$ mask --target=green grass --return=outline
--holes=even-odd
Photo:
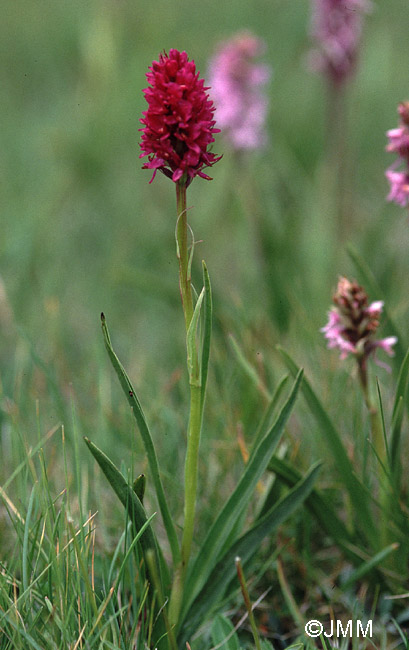
[[[383,171],[393,160],[385,151],[385,131],[397,125],[396,105],[409,97],[408,76],[407,2],[377,2],[366,20],[358,73],[347,90],[348,217],[340,234],[329,176],[325,83],[307,69],[309,2],[280,0],[252,3],[130,2],[21,2],[5,6],[0,31],[2,225],[0,248],[0,649],[142,648],[151,643],[157,602],[148,608],[147,571],[128,516],[83,442],[86,435],[113,460],[130,484],[141,473],[148,475],[144,506],[167,563],[172,557],[155,495],[154,480],[133,417],[110,366],[100,329],[100,312],[107,314],[114,346],[141,401],[156,450],[164,491],[179,538],[183,521],[183,475],[188,409],[184,327],[177,283],[174,187],[162,176],[149,186],[150,173],[141,169],[138,140],[146,69],[162,49],[185,48],[205,76],[207,63],[219,41],[246,26],[266,40],[264,60],[275,68],[270,86],[269,147],[239,162],[218,135],[214,150],[224,154],[209,183],[197,179],[188,190],[189,221],[197,239],[192,278],[200,291],[204,258],[213,284],[213,333],[199,471],[199,493],[193,554],[199,558],[203,540],[244,474],[239,435],[250,453],[270,427],[289,393],[289,381],[273,397],[285,373],[302,366],[306,376],[273,465],[262,477],[263,496],[256,489],[248,511],[239,514],[230,542],[242,523],[248,533],[318,460],[323,465],[311,495],[274,534],[269,535],[245,571],[253,603],[271,587],[254,612],[259,629],[279,649],[301,638],[307,650],[320,646],[302,636],[290,596],[306,620],[370,616],[372,607],[377,648],[407,647],[408,614],[405,598],[391,598],[407,592],[407,398],[401,366],[408,346],[408,220],[406,211],[384,201],[388,190]],[[340,273],[364,283],[372,300],[384,299],[389,319],[382,318],[381,335],[400,334],[391,376],[375,365],[392,462],[390,535],[384,544],[378,545],[380,511],[375,487],[381,471],[368,440],[370,425],[351,360],[340,363],[336,352],[327,350],[319,328],[325,325],[331,294]],[[237,623],[245,612],[239,584],[227,570],[226,598],[216,606],[209,595],[209,612],[219,612],[213,624],[192,611],[191,648],[210,648],[223,640],[221,631]],[[247,624],[238,629],[240,647],[254,647]],[[212,559],[216,575],[227,544]],[[293,363],[284,360],[276,345],[288,351]],[[323,507],[330,513],[325,523],[316,513]],[[400,545],[396,552],[386,551],[396,540]],[[278,556],[285,577],[279,581]]]

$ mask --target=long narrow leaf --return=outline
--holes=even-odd
[[[271,401],[271,396],[267,388],[252,365],[249,363],[239,345],[231,333],[229,336],[229,340],[235,354],[238,362],[240,366],[247,376],[252,382],[256,388],[260,391],[263,396],[267,401]]]
[[[155,489],[161,514],[170,544],[174,565],[178,564],[180,560],[180,549],[175,527],[167,504],[161,479],[157,457],[154,445],[142,408],[131,383],[121,363],[113,349],[111,342],[109,333],[104,314],[101,314],[102,329],[106,348],[111,361],[121,385],[130,405],[138,426],[145,448],[148,460],[150,471]]]
[[[183,606],[184,612],[206,582],[234,525],[248,503],[255,487],[262,474],[265,470],[279,440],[294,405],[302,375],[300,370],[290,395],[283,407],[274,425],[262,440],[254,451],[234,492],[225,504],[211,528],[189,573],[186,584],[185,592],[186,598]]]
[[[335,465],[348,491],[351,501],[354,505],[357,512],[362,523],[362,530],[374,548],[377,548],[377,536],[376,529],[369,508],[369,503],[366,491],[359,480],[354,473],[354,470],[344,447],[339,433],[332,422],[320,401],[305,377],[304,377],[301,388],[304,397],[318,425],[318,430],[320,433],[324,444],[326,445],[333,456]],[[296,364],[285,350],[279,346],[276,346],[289,370],[294,376],[298,371]]]
[[[360,580],[386,559],[389,555],[398,549],[399,544],[393,543],[383,549],[369,560],[361,564],[361,566],[354,571],[345,582],[341,587],[343,591],[353,584],[357,581]]]
[[[235,575],[236,571],[234,560],[238,555],[244,564],[250,560],[258,550],[263,539],[267,536],[297,510],[310,493],[322,464],[319,463],[312,467],[306,476],[275,505],[249,530],[228,549],[214,567],[201,591],[184,617],[185,623],[182,627],[180,634],[180,647],[183,647],[184,643],[199,624],[213,609],[219,600],[225,595],[226,589]]]
[[[127,510],[129,516],[135,527],[138,532],[146,523],[148,519],[143,506],[133,490],[129,485],[121,473],[107,456],[93,443],[88,438],[84,438],[85,442],[104,473],[114,491],[123,505]],[[150,548],[154,550],[157,565],[160,569],[161,581],[169,585],[169,575],[168,570],[162,559],[158,549],[158,545],[151,526],[148,526],[145,531],[140,540],[142,548],[145,554]]]
[[[31,517],[33,512],[34,503],[34,499],[36,495],[36,488],[37,484],[34,484],[30,496],[24,528],[23,546],[22,553],[22,574],[23,588],[25,592],[29,586],[28,565],[29,537],[31,521]]]
[[[256,448],[260,441],[268,431],[273,415],[289,379],[289,375],[285,375],[279,383],[268,405],[255,436],[253,448]]]
[[[400,369],[394,404],[392,420],[392,429],[389,448],[390,452],[392,474],[397,484],[399,483],[399,479],[401,472],[400,443],[401,431],[404,409],[404,405],[406,401],[407,388],[409,375],[409,349],[408,349]]]
[[[394,418],[398,405],[398,403],[401,397],[404,399],[406,394],[409,376],[409,349],[408,349],[405,356],[400,368],[393,410],[393,416]]]

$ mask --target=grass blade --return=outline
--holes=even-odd
[[[391,472],[397,486],[399,484],[401,472],[401,465],[400,446],[401,430],[404,408],[406,401],[407,388],[409,375],[409,348],[400,368],[399,374],[395,398],[393,410],[392,423],[392,429],[389,448],[390,450]]]
[[[346,589],[357,581],[362,579],[366,575],[371,572],[374,568],[382,562],[392,553],[398,549],[399,544],[393,543],[383,549],[374,556],[369,560],[365,562],[353,572],[341,587],[344,592]]]
[[[256,448],[260,441],[265,435],[271,425],[271,421],[276,408],[280,400],[289,379],[289,375],[285,375],[279,383],[268,405],[255,436],[254,444],[254,448]]]
[[[333,424],[323,406],[306,378],[304,377],[301,388],[304,397],[318,425],[318,430],[321,434],[324,443],[328,448],[334,459],[335,465],[348,492],[351,500],[362,524],[362,530],[373,548],[377,548],[377,532],[369,508],[369,501],[366,490],[357,477],[343,445],[340,435]],[[296,364],[283,348],[276,346],[291,373],[295,375],[298,371]]]
[[[231,333],[228,337],[239,364],[242,369],[247,376],[252,382],[256,388],[263,396],[268,403],[271,399],[271,396],[267,388],[252,365],[248,361],[236,340]]]
[[[23,546],[22,553],[22,575],[23,589],[24,591],[28,590],[29,586],[28,565],[29,563],[28,558],[28,554],[29,536],[31,520],[34,504],[34,499],[36,495],[36,488],[37,484],[34,484],[30,496],[24,528]]]
[[[148,460],[150,470],[158,501],[159,506],[171,549],[174,566],[178,564],[181,558],[180,553],[180,549],[175,527],[167,504],[161,479],[157,457],[151,434],[146,421],[142,408],[131,383],[122,365],[113,349],[111,342],[109,333],[104,314],[101,314],[102,329],[106,348],[112,364],[119,379],[121,385],[130,405],[138,426],[145,448]]]
[[[287,401],[284,405],[274,425],[260,443],[253,453],[234,492],[225,504],[211,528],[188,575],[185,592],[191,602],[206,581],[224,545],[238,518],[244,510],[259,479],[265,470],[277,444],[293,407],[301,380],[302,372],[300,372]]]

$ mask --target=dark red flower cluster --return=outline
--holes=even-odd
[[[204,87],[204,80],[199,78],[194,61],[189,61],[186,53],[172,48],[168,53],[161,54],[158,61],[154,61],[146,76],[150,86],[143,91],[149,106],[147,111],[143,112],[142,127],[141,157],[148,155],[148,161],[142,167],[154,170],[151,183],[158,169],[175,182],[184,177],[188,186],[197,174],[206,179],[211,180],[202,170],[207,166],[211,166],[221,158],[208,151],[208,147],[214,140],[213,134],[220,131],[215,126],[214,114],[215,108],[207,93],[208,88]]]

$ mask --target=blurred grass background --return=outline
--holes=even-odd
[[[385,130],[397,126],[397,103],[409,98],[409,41],[407,37],[409,10],[406,0],[373,3],[373,11],[366,19],[358,72],[347,90],[348,131],[345,135],[349,162],[348,217],[341,238],[327,178],[326,84],[306,68],[310,9],[308,1],[259,0],[256,7],[246,2],[140,2],[95,0],[63,2],[21,0],[4,4],[0,26],[1,88],[0,180],[2,189],[2,215],[0,237],[0,275],[4,289],[0,307],[2,481],[22,458],[19,439],[34,440],[62,420],[69,442],[75,434],[69,396],[75,404],[77,434],[91,436],[116,462],[142,450],[103,347],[98,314],[105,311],[115,347],[137,388],[159,448],[171,500],[181,509],[180,475],[174,475],[175,462],[182,469],[187,406],[183,324],[179,300],[174,238],[175,200],[173,184],[160,174],[149,186],[150,172],[141,169],[138,127],[145,105],[146,69],[164,48],[185,49],[205,76],[208,61],[220,41],[247,27],[268,44],[263,60],[273,67],[268,148],[238,163],[219,135],[213,150],[225,156],[212,170],[213,182],[196,180],[188,191],[189,218],[197,241],[194,275],[200,283],[200,258],[206,259],[214,288],[215,336],[203,445],[213,460],[202,468],[203,530],[212,512],[211,503],[218,500],[218,480],[228,494],[241,468],[236,436],[242,427],[249,445],[265,402],[238,367],[227,336],[231,332],[271,389],[285,371],[273,347],[280,342],[305,369],[346,436],[364,441],[368,430],[350,363],[339,363],[337,352],[327,352],[321,332],[338,274],[357,275],[345,251],[351,241],[374,273],[407,345],[409,254],[407,211],[384,201],[388,190],[383,170],[394,161],[385,151]],[[292,426],[294,456],[302,444],[306,463],[325,454],[313,434],[313,425],[300,400],[298,420]],[[58,481],[60,450],[59,443],[48,452],[50,468]],[[380,382],[388,400],[391,378],[380,369]],[[143,456],[138,455],[136,474],[144,467]],[[78,441],[81,458],[86,456],[82,441]]]

